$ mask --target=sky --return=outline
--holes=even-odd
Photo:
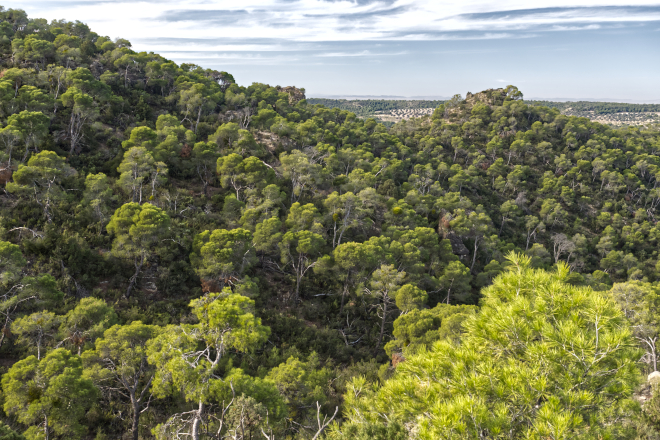
[[[530,99],[581,99],[660,103],[660,0],[625,3],[620,0],[537,0],[533,1],[511,0],[487,1],[463,0],[158,0],[137,1],[117,0],[21,0],[2,3],[7,8],[22,8],[33,18],[79,20],[86,23],[100,35],[131,40],[135,51],[153,51],[179,63],[186,62],[231,73],[241,86],[259,82],[273,85],[305,87],[308,97],[388,96],[440,98],[514,84]]]

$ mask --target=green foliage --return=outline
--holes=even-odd
[[[82,204],[92,210],[93,214],[97,221],[104,222],[109,214],[109,205],[116,199],[110,186],[110,181],[104,173],[88,174],[85,180],[85,189],[82,200]]]
[[[419,309],[424,306],[428,298],[427,293],[413,285],[409,284],[406,284],[399,289],[395,294],[396,307],[404,314],[410,312],[410,311]]]
[[[42,348],[48,338],[54,338],[55,329],[59,323],[58,317],[52,312],[45,311],[41,311],[17,319],[12,323],[11,328],[12,332],[17,336],[17,342],[22,345],[30,347],[33,345],[36,347],[37,355],[37,360],[41,359]]]
[[[278,244],[281,254],[281,262],[286,265],[291,266],[295,279],[295,291],[293,297],[294,301],[298,300],[300,296],[300,289],[301,281],[308,271],[311,268],[316,264],[315,261],[321,254],[326,243],[322,235],[306,230],[294,232],[289,231],[282,237],[282,241]]]
[[[660,334],[660,286],[653,284],[636,281],[615,284],[609,293],[618,304],[631,324],[634,336],[638,339],[640,347],[647,352],[645,361],[652,367],[652,371],[657,371],[657,341]]]
[[[4,288],[6,288],[16,281],[20,277],[22,268],[27,263],[21,252],[19,246],[5,241],[0,241],[0,285]]]
[[[133,418],[132,429],[134,438],[138,438],[140,414],[148,408],[150,401],[149,389],[155,373],[155,367],[147,363],[147,343],[160,333],[160,327],[147,325],[139,321],[135,321],[125,326],[115,325],[104,332],[103,337],[97,338],[95,350],[85,351],[82,355],[82,360],[85,367],[84,374],[101,388],[106,390],[121,389],[124,396],[130,405]]]
[[[151,249],[157,245],[167,232],[170,222],[169,216],[161,209],[148,203],[142,205],[132,202],[121,206],[115,212],[106,228],[114,237],[112,248],[113,254],[120,258],[133,259],[136,271],[130,281],[126,296],[130,296],[132,288],[139,274],[151,255]]]
[[[460,261],[451,261],[447,266],[443,274],[438,280],[441,287],[446,293],[445,302],[449,304],[453,296],[464,300],[470,289],[471,276],[468,268],[463,265]]]
[[[526,101],[531,104],[561,109],[571,108],[576,111],[585,112],[592,112],[599,114],[622,113],[656,112],[660,109],[660,105],[654,104],[615,103],[605,102],[587,102],[583,101],[573,102],[530,101]]]
[[[460,426],[470,407],[491,428],[512,422],[513,437],[548,436],[540,429],[526,432],[541,423],[575,425],[577,438],[586,424],[596,427],[584,436],[625,437],[611,417],[618,415],[622,425],[655,430],[642,411],[617,403],[628,397],[631,381],[603,396],[590,370],[585,383],[568,353],[563,376],[556,357],[563,348],[549,344],[549,328],[537,299],[556,291],[563,304],[575,306],[572,322],[563,308],[555,313],[573,343],[595,344],[590,314],[605,296],[615,299],[631,324],[632,338],[647,371],[655,369],[655,297],[660,274],[658,243],[660,139],[656,128],[601,125],[557,105],[530,105],[515,86],[455,97],[445,102],[325,102],[334,109],[305,100],[305,90],[264,84],[238,85],[230,74],[190,64],[179,65],[155,53],[134,51],[129,41],[99,36],[83,23],[29,18],[22,10],[0,9],[0,187],[0,269],[0,356],[9,369],[36,353],[38,365],[63,345],[80,355],[103,400],[86,409],[84,437],[112,438],[187,435],[195,440],[267,432],[278,438],[306,439],[315,435],[317,401],[321,420],[352,395],[346,384],[361,375],[389,390],[406,379],[406,396],[363,411],[367,424],[353,419],[335,431],[356,437],[399,438],[418,425],[420,435],[442,437],[423,424],[426,413]],[[491,295],[512,277],[505,255],[513,251],[528,255],[531,267],[554,273],[523,269],[548,292],[505,301],[495,314]],[[425,115],[385,126],[365,114],[404,110]],[[427,388],[418,387],[413,377],[424,378],[423,359],[437,366]],[[534,323],[531,352],[509,341],[527,332]],[[426,390],[434,406],[420,409],[409,402]],[[592,111],[643,110],[649,107],[593,105]],[[548,384],[540,397],[529,387],[545,377]],[[544,349],[550,360],[523,362]],[[488,335],[476,341],[475,322],[487,329]],[[501,415],[523,401],[519,417]],[[410,415],[390,417],[390,410],[410,411]],[[435,386],[452,380],[463,388]],[[504,429],[479,435],[504,437]],[[608,304],[607,322],[618,322]],[[569,415],[563,410],[568,402],[577,402]],[[560,277],[553,266],[571,269]],[[396,368],[384,363],[393,354]],[[628,363],[617,374],[629,374]]]
[[[464,321],[466,331],[459,346],[449,341],[436,342],[429,352],[422,350],[397,366],[396,375],[381,387],[370,390],[363,380],[355,380],[347,395],[347,417],[352,424],[397,422],[419,433],[420,438],[472,438],[476,435],[497,436],[506,432],[508,436],[531,438],[599,438],[617,435],[621,427],[621,417],[629,414],[634,405],[630,398],[639,378],[636,363],[638,353],[624,316],[613,301],[587,288],[571,286],[563,282],[569,272],[564,264],[554,274],[529,268],[529,258],[512,254],[510,270],[496,278],[493,285],[484,290],[484,301],[480,312]]]
[[[4,423],[0,422],[0,440],[26,440],[25,437],[12,430],[7,426]]]
[[[117,316],[113,308],[107,304],[104,300],[90,297],[82,299],[75,308],[68,312],[62,319],[60,331],[63,340],[77,348],[79,356],[87,343],[92,343],[107,329],[117,322]]]
[[[197,403],[199,408],[194,415],[190,432],[197,432],[199,424],[204,416],[204,406],[213,402],[213,398],[218,392],[217,387],[224,388],[226,384],[219,372],[219,364],[228,350],[247,352],[261,345],[267,338],[270,332],[269,328],[261,325],[261,320],[251,313],[254,302],[225,288],[222,293],[212,293],[192,301],[190,305],[199,322],[198,324],[184,324],[177,326],[169,326],[157,337],[149,342],[147,349],[148,359],[157,369],[152,391],[158,396],[166,396],[174,392],[181,392],[187,401]],[[180,419],[175,416],[155,429],[157,437],[165,438],[172,429],[180,429]]]
[[[270,370],[265,379],[276,385],[288,408],[289,417],[312,420],[316,414],[310,410],[316,402],[324,404],[327,399],[324,390],[331,373],[328,369],[321,367],[319,357],[313,352],[306,361],[291,357],[285,362]]]
[[[15,182],[7,182],[7,191],[20,195],[33,198],[36,203],[42,208],[43,212],[49,223],[53,220],[53,213],[54,205],[64,197],[64,193],[59,185],[63,178],[76,174],[75,170],[65,163],[65,159],[50,151],[44,151],[32,156],[26,165],[21,164],[13,176]]]
[[[349,111],[360,116],[370,116],[377,112],[384,112],[397,109],[415,109],[436,108],[445,101],[418,101],[396,100],[356,100],[311,98],[306,101],[312,105],[321,105],[330,108],[336,108]]]
[[[237,200],[244,199],[243,194],[251,195],[267,186],[272,179],[273,173],[272,169],[268,168],[261,160],[256,157],[249,157],[244,159],[238,154],[233,153],[226,156],[222,156],[217,159],[217,173],[220,177],[223,188],[231,188],[235,191]]]
[[[221,290],[227,284],[232,284],[246,272],[256,261],[251,233],[244,229],[234,229],[229,231],[223,230],[205,231],[195,237],[193,244],[193,253],[190,258],[195,270],[205,284],[207,291]]]
[[[386,426],[381,424],[371,423],[354,424],[352,423],[343,424],[340,429],[336,424],[326,437],[329,440],[353,439],[354,440],[405,440],[409,438],[408,432],[398,422],[393,422]]]
[[[143,199],[143,192],[151,186],[151,194],[148,198],[152,201],[156,194],[156,187],[161,184],[168,170],[166,166],[163,162],[158,162],[154,159],[152,154],[144,147],[132,147],[124,154],[124,158],[117,170],[120,174],[117,184],[123,189],[125,193],[130,195],[132,202],[142,203]]]
[[[90,380],[84,378],[82,374],[82,365],[79,357],[72,354],[65,349],[60,348],[53,351],[40,361],[32,355],[14,364],[2,378],[2,384],[5,396],[4,409],[8,414],[15,415],[19,421],[29,427],[25,434],[28,439],[47,438],[52,434],[57,438],[81,438],[86,430],[80,422],[86,411],[97,397],[97,391]]]
[[[407,355],[414,354],[424,348],[429,350],[436,341],[448,339],[458,342],[464,332],[463,324],[466,319],[478,310],[476,306],[439,304],[431,309],[415,309],[398,317],[393,324],[393,335],[395,339],[388,342],[384,348],[388,355],[403,352]]]

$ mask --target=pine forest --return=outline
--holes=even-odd
[[[239,84],[232,74],[192,64],[177,64],[154,53],[133,51],[130,41],[99,36],[81,21],[30,19],[22,9],[0,9],[0,436],[1,440],[114,439],[353,440],[458,439],[660,439],[660,397],[657,346],[660,331],[660,131],[658,126],[608,126],[525,99],[515,86],[456,96],[435,106],[433,113],[387,125],[345,110],[308,103],[302,85]]]

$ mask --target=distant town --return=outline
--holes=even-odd
[[[585,117],[593,121],[613,126],[646,126],[660,123],[660,104],[636,104],[581,101],[577,102],[535,101],[525,101],[533,105],[541,105],[556,108],[563,114],[570,116]],[[328,107],[351,111],[364,118],[371,117],[387,125],[396,123],[403,120],[431,115],[435,108],[446,101],[412,100],[378,100],[374,99],[360,100],[309,98],[308,103],[313,104],[321,104]]]

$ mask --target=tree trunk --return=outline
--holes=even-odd
[[[337,223],[338,222],[334,221],[333,230],[333,242],[332,240],[333,246],[333,250],[335,249],[337,244],[336,243],[337,227]]]
[[[145,260],[145,256],[143,255],[142,255],[138,263],[137,259],[135,263],[136,270],[135,274],[131,277],[128,288],[126,294],[126,298],[129,298],[132,290],[135,284],[143,266]]]
[[[381,322],[381,326],[379,336],[376,347],[376,351],[378,350],[381,344],[384,333],[384,329],[386,321],[387,313],[387,308],[388,304],[385,297],[383,299],[383,317]]]
[[[40,360],[41,356],[41,336],[40,334],[37,340],[37,349],[38,353],[37,355],[37,359]]]
[[[198,113],[198,115],[195,126],[195,135],[197,132],[198,124],[199,124],[201,116],[202,106],[200,105]]]
[[[134,395],[131,395],[133,410],[132,432],[132,436],[133,440],[139,440],[139,427],[140,407],[139,402],[136,400]]]
[[[193,422],[191,437],[192,435],[192,440],[199,440],[200,438],[200,427],[202,419],[202,414],[204,409],[204,405],[202,401],[200,401],[199,404],[199,408]]]
[[[470,269],[471,273],[472,271],[476,260],[476,256],[478,248],[478,243],[479,239],[478,236],[475,240],[474,247],[473,258]]]
[[[52,223],[52,217],[50,211],[50,201],[49,194],[50,196],[49,192],[44,203],[44,213],[47,219],[47,223]],[[49,191],[50,193],[50,189],[49,187]]]
[[[197,172],[199,177],[203,184],[203,191],[204,195],[208,198],[208,188],[209,184],[208,183],[208,179],[205,179],[201,170],[201,165],[197,165]],[[204,167],[205,171],[208,171],[205,165]],[[207,173],[203,173],[207,175],[209,174]]]
[[[45,440],[49,440],[49,426],[48,417],[46,414],[44,417],[44,436]]]
[[[294,303],[297,303],[299,298],[299,291],[302,275],[300,272],[300,270],[297,270],[296,277],[297,278],[296,282],[296,286],[294,299]]]
[[[345,283],[344,284],[341,297],[340,314],[340,316],[342,316],[345,303],[345,299],[346,295],[348,292],[348,280],[350,276],[350,270],[348,274],[347,272],[347,278]]]

